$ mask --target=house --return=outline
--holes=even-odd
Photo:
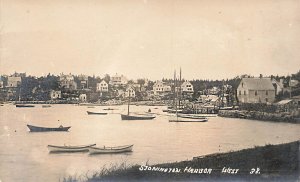
[[[51,90],[50,92],[50,96],[51,100],[54,100],[62,98],[61,97],[61,91],[59,91]]]
[[[112,76],[110,79],[110,84],[113,85],[126,85],[128,81],[126,77],[125,76],[116,74],[117,75]]]
[[[124,93],[124,98],[130,97],[133,98],[135,97],[135,91],[133,87],[132,86],[128,86],[126,89],[126,91]]]
[[[79,97],[79,101],[82,102],[86,102],[87,100],[87,95],[85,94],[80,94]]]
[[[289,87],[296,87],[299,83],[299,81],[297,80],[291,79],[289,82]]]
[[[271,81],[272,81],[273,87],[274,85],[276,95],[280,95],[278,94],[283,93],[284,86],[283,83],[283,79],[280,79],[280,81],[277,81],[277,80],[273,78]]]
[[[0,77],[0,88],[4,88],[4,83],[1,76]]]
[[[8,77],[7,83],[7,87],[17,87],[21,85],[22,79],[20,76],[12,76]]]
[[[259,77],[261,78],[242,78],[242,79],[237,89],[237,97],[240,103],[273,103],[275,100],[275,89],[270,78],[265,78]]]
[[[97,83],[97,87],[96,91],[98,92],[102,92],[100,93],[104,92],[108,92],[108,83],[104,80],[103,80],[99,83]]]
[[[154,95],[159,95],[164,94],[170,92],[171,92],[171,86],[164,83],[165,82],[160,81],[156,81],[153,86],[153,91]]]
[[[78,76],[79,86],[80,89],[87,89],[88,87],[88,77],[89,76],[83,75],[82,74]]]
[[[186,81],[181,84],[181,89],[183,93],[193,93],[194,92],[193,85],[188,81]]]
[[[73,74],[72,76],[71,74],[67,75],[61,74],[59,79],[60,85],[63,88],[69,90],[76,90],[77,88],[77,84],[74,80]]]

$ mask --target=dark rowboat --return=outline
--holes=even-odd
[[[62,146],[48,145],[47,147],[50,153],[54,153],[67,152],[85,152],[89,151],[89,147],[92,147],[96,145],[97,144],[89,144],[91,145],[87,145],[73,146]]]
[[[19,107],[25,108],[24,107],[26,108],[29,107],[36,107],[33,105],[21,104],[17,104],[14,106]]]
[[[151,115],[145,115],[139,114],[141,115],[129,115],[121,114],[121,119],[124,120],[151,120],[155,118],[155,116]]]
[[[56,131],[67,131],[72,127],[66,127],[60,126],[56,128],[40,127],[31,125],[27,125],[27,126],[30,130],[30,132],[41,132]]]
[[[100,148],[98,147],[89,147],[89,150],[90,154],[109,154],[118,153],[131,152],[133,147],[133,145],[125,145],[125,146],[109,147],[105,147],[105,146]]]
[[[87,111],[88,115],[107,115],[107,113],[97,112],[93,112]]]

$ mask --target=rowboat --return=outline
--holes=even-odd
[[[125,115],[126,114],[121,114],[121,119],[124,120],[151,120],[155,118],[157,116],[152,115],[142,114],[138,114],[134,115],[130,114],[129,116],[129,114]]]
[[[123,146],[109,147],[105,147],[105,146],[100,148],[98,147],[89,147],[89,153],[92,154],[109,154],[118,153],[131,152],[133,147],[133,145],[127,145]]]
[[[31,107],[36,107],[34,105],[22,104],[17,104],[14,106],[19,107],[26,107],[24,108]]]
[[[169,122],[206,122],[209,120],[207,119],[201,119],[187,118],[179,118],[179,117],[176,119],[170,119]]]
[[[67,127],[63,127],[62,125],[56,128],[42,127],[30,125],[27,124],[27,126],[30,130],[30,132],[41,132],[56,131],[68,131],[71,127],[72,126]]]
[[[96,145],[97,144],[91,144],[89,145],[70,146],[62,146],[48,145],[47,147],[50,153],[68,152],[87,152],[89,151],[89,147],[92,147]]]
[[[197,119],[207,119],[207,118],[201,115],[186,114],[178,114],[176,115],[180,118],[184,118]]]
[[[95,112],[87,111],[88,115],[107,115],[107,113],[97,112]]]
[[[102,110],[116,110],[118,109],[112,108],[105,108]]]

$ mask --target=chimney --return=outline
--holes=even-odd
[[[260,79],[264,77],[262,76],[264,75],[260,74]]]

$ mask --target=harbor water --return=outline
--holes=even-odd
[[[104,166],[125,162],[129,164],[153,164],[189,160],[196,156],[237,150],[270,144],[277,144],[300,140],[300,124],[266,122],[251,120],[215,117],[209,118],[208,122],[200,123],[179,123],[169,122],[170,116],[161,111],[167,107],[157,106],[130,106],[131,112],[147,112],[149,108],[158,115],[154,120],[132,121],[122,121],[119,113],[127,113],[127,106],[96,106],[90,109],[86,106],[68,105],[54,105],[43,109],[41,104],[31,108],[17,108],[11,104],[6,104],[0,107],[0,121],[1,125],[0,132],[0,182],[19,181],[58,181],[70,175],[77,176],[89,174],[99,170]],[[66,153],[52,154],[48,152],[47,145],[82,145],[95,143],[99,146],[113,146],[133,144],[133,152],[124,154],[89,155],[88,153]],[[69,132],[29,132],[26,124],[49,127],[71,126]],[[88,115],[87,111],[109,112],[107,115]],[[103,108],[113,108],[117,110],[104,111]]]

